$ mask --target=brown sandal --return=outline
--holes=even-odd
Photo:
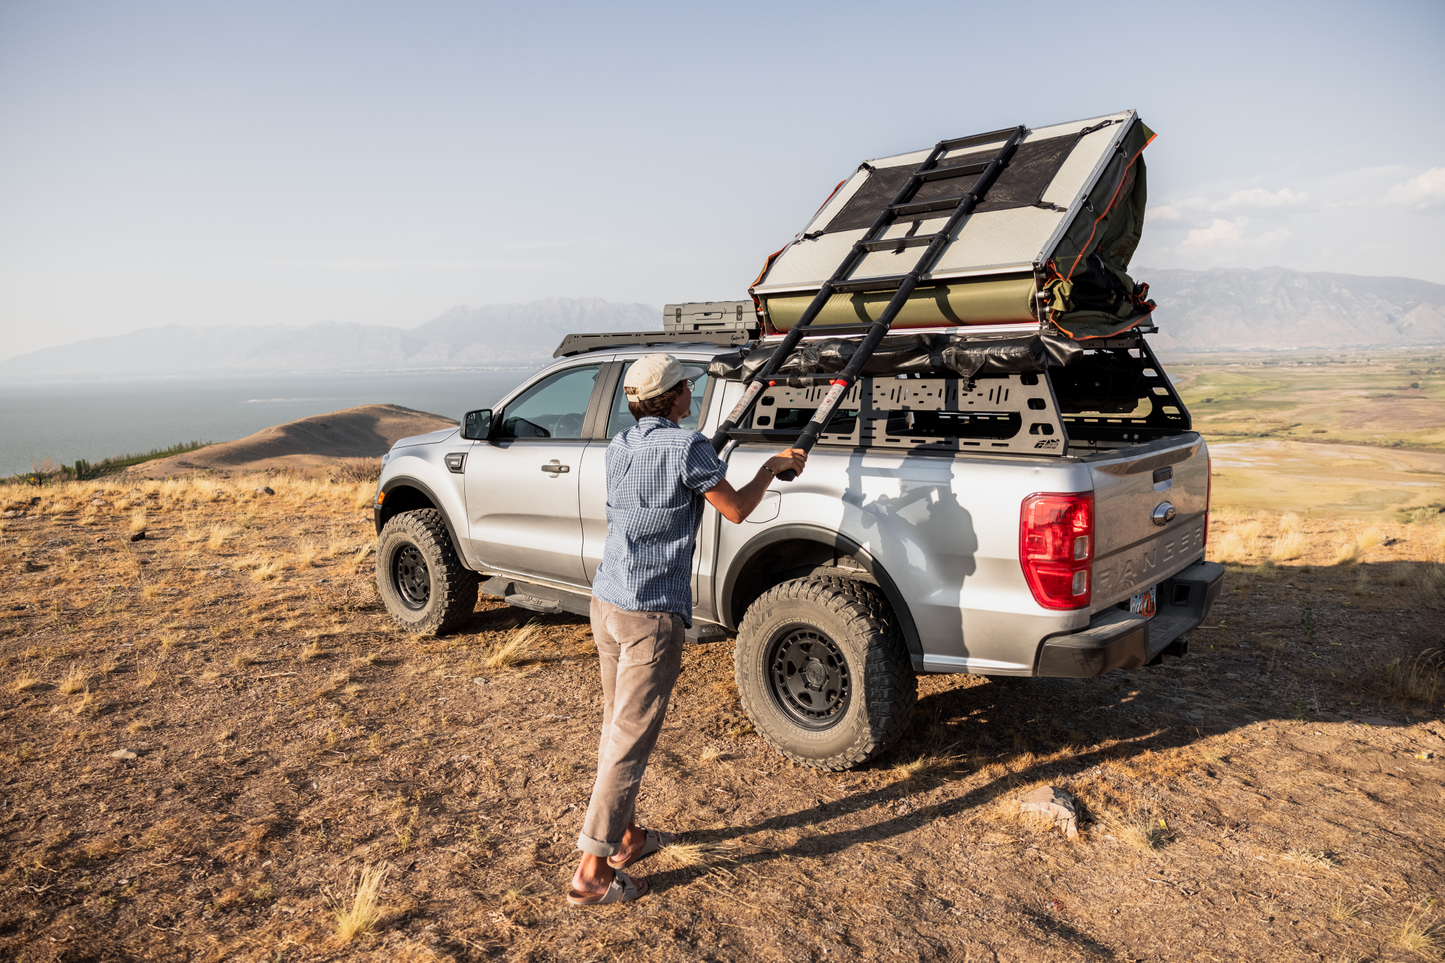
[[[633,901],[646,894],[650,890],[645,880],[639,881],[620,871],[616,871],[612,883],[603,895],[582,894],[570,889],[567,898],[569,903],[579,906],[586,906]]]

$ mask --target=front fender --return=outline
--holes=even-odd
[[[432,486],[411,474],[398,474],[382,482],[373,509],[375,529],[378,535],[389,519],[403,512],[434,507],[440,512],[453,548],[459,557],[473,567],[468,554],[464,550],[464,540],[459,535],[454,519],[465,519],[465,503],[459,495],[438,486]]]

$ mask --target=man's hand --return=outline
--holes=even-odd
[[[754,478],[741,489],[734,489],[726,479],[704,494],[709,503],[731,522],[739,525],[755,510],[776,474],[789,469],[801,474],[807,459],[807,453],[800,448],[793,448],[771,457],[758,470]]]
[[[801,475],[808,456],[806,451],[800,448],[792,448],[770,458],[765,463],[766,467],[772,471],[775,476],[789,469],[793,470],[797,475]]]

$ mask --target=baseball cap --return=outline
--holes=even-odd
[[[704,374],[704,368],[684,366],[674,357],[669,354],[653,354],[640,359],[631,365],[624,379],[624,391],[629,401],[643,401],[665,393],[684,380],[695,378]]]

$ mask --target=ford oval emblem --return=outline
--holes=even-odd
[[[1156,526],[1162,526],[1166,525],[1175,518],[1177,512],[1174,506],[1170,502],[1166,501],[1159,504],[1152,512],[1151,519]]]

